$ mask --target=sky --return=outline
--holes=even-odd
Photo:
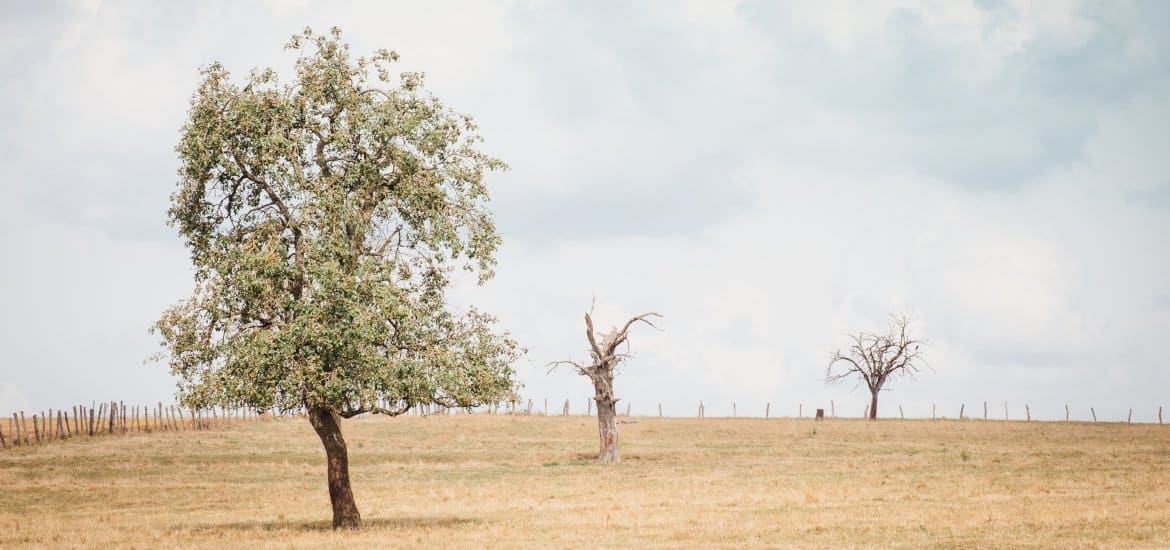
[[[897,379],[881,397],[881,416],[957,416],[959,409],[1022,418],[1027,404],[1034,418],[1090,418],[1156,421],[1158,407],[1170,404],[1170,179],[1170,3],[1113,1],[778,2],[774,1],[572,2],[18,2],[0,0],[0,414],[113,399],[139,404],[174,399],[175,385],[165,365],[145,361],[160,348],[147,327],[193,288],[189,255],[164,215],[177,182],[175,146],[201,66],[219,60],[239,78],[256,66],[288,71],[294,57],[282,47],[294,32],[338,26],[356,54],[389,47],[401,55],[400,69],[425,71],[428,88],[450,106],[477,119],[486,150],[511,166],[488,180],[503,245],[495,280],[455,288],[451,300],[490,311],[529,352],[517,365],[523,396],[556,411],[567,397],[576,413],[593,393],[587,380],[568,371],[546,372],[549,361],[587,357],[582,316],[596,295],[595,319],[606,328],[647,310],[662,313],[661,331],[639,326],[631,331],[633,358],[620,370],[615,393],[638,414],[693,415],[702,399],[708,416],[732,415],[796,415],[832,405],[839,416],[861,416],[869,400],[865,387],[824,384],[829,355],[855,331],[883,329],[890,313],[911,312],[930,367],[913,380]]]

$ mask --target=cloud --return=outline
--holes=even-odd
[[[200,66],[218,58],[238,75],[257,65],[287,70],[283,41],[304,26],[342,26],[356,53],[391,46],[403,56],[402,69],[425,69],[430,87],[453,108],[475,115],[490,151],[513,168],[490,179],[504,244],[496,280],[483,287],[460,285],[455,299],[490,311],[531,350],[521,369],[527,396],[583,404],[589,384],[568,372],[545,375],[545,362],[584,355],[581,315],[596,292],[600,322],[613,325],[643,310],[664,313],[663,332],[640,328],[630,337],[636,354],[618,381],[618,391],[637,411],[691,414],[702,399],[711,414],[762,410],[765,402],[787,415],[834,400],[840,414],[859,414],[867,398],[849,385],[824,387],[826,356],[851,331],[881,328],[890,312],[913,312],[935,371],[895,386],[882,405],[927,415],[933,403],[953,417],[961,404],[995,399],[1030,404],[1036,417],[1062,417],[1064,401],[1105,410],[1160,404],[1156,389],[1170,384],[1157,344],[1170,326],[1165,304],[1170,224],[1162,134],[1170,123],[1170,41],[1163,4],[1114,2],[869,2],[844,12],[809,3],[701,2],[666,4],[572,3],[314,4],[233,4],[143,8],[118,4],[44,5],[4,20],[0,114],[10,123],[0,137],[3,182],[0,308],[8,314],[0,338],[13,364],[40,366],[6,382],[35,408],[119,391],[156,400],[170,387],[166,372],[139,366],[155,346],[144,327],[190,287],[185,251],[163,217],[177,166],[172,149]],[[79,383],[62,391],[60,378]]]

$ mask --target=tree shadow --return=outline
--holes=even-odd
[[[303,532],[328,532],[333,531],[331,520],[322,520],[302,521],[277,520],[273,521],[247,521],[193,525],[188,527],[193,531],[221,532],[226,531],[280,531]],[[484,523],[481,519],[462,518],[450,516],[435,517],[364,518],[362,519],[362,530],[396,530],[418,528],[452,528]]]

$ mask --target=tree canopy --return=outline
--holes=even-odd
[[[494,256],[500,242],[488,204],[485,174],[506,168],[503,162],[478,150],[481,141],[471,117],[453,112],[425,89],[423,74],[406,72],[393,79],[389,69],[399,56],[388,49],[354,59],[336,28],[324,36],[307,29],[286,45],[297,54],[292,82],[283,85],[274,69],[253,70],[241,87],[218,62],[204,68],[176,149],[181,165],[168,219],[186,241],[196,270],[193,296],[168,309],[154,326],[166,351],[162,356],[178,379],[180,400],[191,406],[244,405],[261,409],[322,408],[345,418],[364,413],[399,414],[420,403],[471,406],[513,398],[515,386],[512,364],[519,352],[514,340],[493,331],[494,318],[473,309],[460,313],[449,308],[445,295],[454,270],[462,268],[477,274],[481,283],[493,276]]]

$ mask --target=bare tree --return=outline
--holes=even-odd
[[[891,315],[888,331],[883,334],[861,332],[850,336],[853,342],[844,352],[838,350],[833,352],[826,374],[826,383],[834,383],[857,375],[865,383],[871,394],[871,403],[869,409],[869,420],[877,419],[878,394],[892,377],[908,376],[912,379],[926,364],[920,355],[920,346],[926,343],[925,339],[912,337],[910,333],[911,317],[906,314]]]
[[[616,403],[620,400],[614,397],[613,381],[616,368],[631,355],[626,351],[618,351],[624,343],[628,351],[627,332],[636,322],[642,322],[652,327],[657,328],[648,318],[663,316],[654,312],[649,312],[630,318],[620,330],[615,327],[598,339],[593,325],[592,306],[590,312],[585,314],[586,334],[590,347],[591,364],[585,365],[570,360],[550,362],[550,371],[561,365],[568,365],[576,369],[577,373],[589,377],[595,388],[595,397],[599,427],[600,449],[598,460],[603,463],[620,463],[620,454],[618,442]]]

